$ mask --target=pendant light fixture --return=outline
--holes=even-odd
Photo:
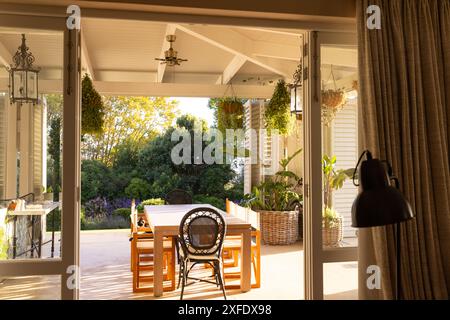
[[[22,42],[17,51],[13,57],[13,63],[8,70],[9,76],[10,102],[19,104],[28,103],[36,104],[39,102],[38,93],[38,76],[40,69],[34,66],[35,58],[26,45],[26,41],[25,34],[22,34]]]

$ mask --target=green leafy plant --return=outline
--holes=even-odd
[[[302,152],[301,148],[292,155],[280,161],[279,163],[283,170],[278,171],[273,177],[269,178],[261,184],[253,188],[253,192],[244,196],[243,205],[250,207],[255,210],[276,211],[289,211],[294,210],[297,205],[301,205],[303,201],[303,196],[296,189],[301,179],[294,172],[287,170],[288,165],[296,156]]]
[[[54,187],[51,186],[47,187],[46,193],[53,193],[53,188]]]
[[[117,216],[121,217],[126,220],[130,222],[131,208],[120,208],[113,211],[112,216]]]
[[[164,205],[165,203],[164,199],[158,198],[151,198],[153,199],[148,199],[141,202],[140,204],[136,206],[136,208],[141,214],[144,210],[144,206],[149,205]]]
[[[48,153],[51,159],[51,186],[54,191],[61,182],[61,118],[57,115],[50,118],[50,128],[49,135],[50,139],[48,145]],[[60,195],[56,194],[55,201],[59,201],[59,196]]]
[[[336,226],[337,226],[340,221],[340,216],[334,209],[329,207],[325,207],[322,212],[322,219],[323,227],[328,228],[332,228]]]
[[[284,80],[280,80],[277,84],[271,99],[267,106],[265,110],[264,116],[266,127],[270,134],[271,130],[278,130],[280,134],[284,135],[288,135],[292,128],[292,124],[290,110],[290,104],[291,102],[290,93]]]
[[[125,194],[130,198],[139,199],[144,199],[149,196],[150,190],[150,184],[146,181],[140,178],[133,178],[125,189]]]
[[[219,130],[225,133],[226,129],[243,129],[244,123],[244,108],[243,104],[241,100],[236,98],[222,98],[217,105],[217,126]]]
[[[7,259],[8,255],[8,241],[6,240],[5,229],[4,227],[0,225],[0,260],[4,260]]]
[[[102,99],[99,93],[95,89],[93,85],[92,81],[86,73],[82,81],[82,134],[98,134],[102,133],[103,126],[104,122],[104,107]]]
[[[60,231],[61,229],[61,210],[59,209],[54,209],[50,214],[46,215],[46,230],[47,232],[55,230],[56,231]],[[84,215],[84,210],[82,211],[83,215]]]
[[[194,203],[199,204],[209,204],[217,208],[224,210],[226,209],[225,206],[225,201],[222,199],[212,196],[203,195],[199,194],[201,195],[194,195],[193,200]]]
[[[340,169],[338,170],[335,168],[336,164],[336,156],[329,157],[328,155],[324,155],[322,159],[323,182],[324,202],[324,208],[330,208],[331,202],[332,193],[334,190],[338,190],[342,188],[345,181],[349,178],[351,178],[355,168],[345,169]]]

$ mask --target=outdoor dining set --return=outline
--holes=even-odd
[[[192,204],[192,199],[186,191],[176,189],[165,196],[165,205],[152,205],[144,206],[143,212],[138,212],[133,202],[131,210],[131,270],[133,274],[133,292],[152,292],[155,297],[163,296],[163,292],[173,291],[181,287],[180,298],[187,292],[186,287],[197,282],[213,283],[226,299],[226,292],[230,289],[240,289],[243,293],[260,286],[260,236],[258,215],[250,209],[242,207],[226,199],[226,212],[208,204]],[[193,277],[194,272],[202,276]]]

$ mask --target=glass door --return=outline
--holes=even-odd
[[[78,299],[78,275],[79,191],[80,89],[80,74],[78,65],[80,57],[80,29],[68,29],[65,17],[28,16],[11,13],[0,13],[0,92],[8,92],[9,67],[13,64],[13,57],[19,45],[24,42],[35,58],[33,65],[39,68],[39,77],[25,77],[25,86],[18,91],[40,96],[37,103],[18,103],[13,101],[11,93],[0,94],[0,140],[0,195],[0,278],[3,282],[0,294],[1,299],[33,299],[32,292],[46,286],[51,288],[60,287],[62,299]],[[43,282],[32,280],[37,277],[42,277]]]
[[[309,61],[309,79],[305,109],[305,236],[305,285],[305,297],[311,299],[356,299],[358,278],[357,261],[357,231],[351,227],[351,206],[357,194],[357,189],[352,183],[353,170],[358,158],[358,125],[357,90],[358,86],[356,34],[345,33],[311,32],[309,38],[308,63]]]

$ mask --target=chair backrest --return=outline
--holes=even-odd
[[[165,200],[166,204],[192,204],[192,198],[190,194],[183,190],[179,189],[175,189],[171,191],[165,196]]]
[[[137,230],[137,212],[136,208],[135,201],[136,200],[132,199],[130,215],[130,217],[131,225],[130,223],[131,233],[138,231]]]
[[[220,213],[213,209],[208,207],[200,207],[189,211],[183,218],[180,224],[179,233],[181,247],[185,255],[189,254],[201,256],[216,254],[220,256],[222,251],[224,238],[226,231],[226,223],[224,218]]]
[[[257,230],[261,229],[260,228],[259,217],[259,213],[254,211],[249,208],[240,206],[231,201],[227,199],[226,200],[226,207],[227,213],[243,220],[248,223],[250,223],[253,228]]]

